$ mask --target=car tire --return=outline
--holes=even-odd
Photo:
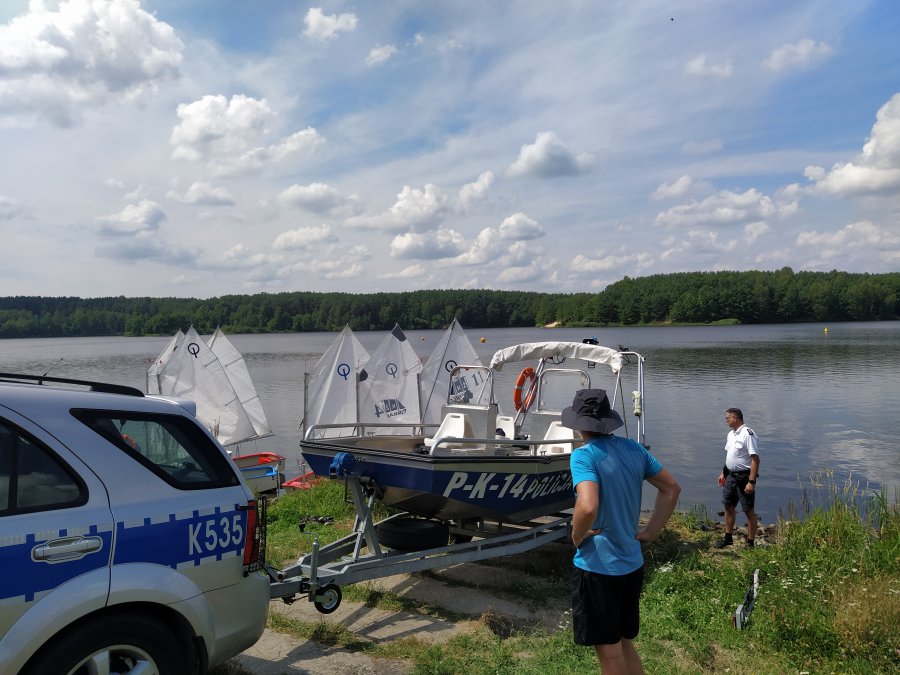
[[[78,675],[82,673],[99,672],[121,675],[137,672],[154,672],[160,675],[179,675],[196,672],[197,663],[191,641],[182,641],[191,645],[185,654],[185,647],[167,627],[154,618],[136,615],[109,615],[83,624],[64,632],[41,650],[22,671],[23,675],[43,675],[47,673],[59,673],[63,675]]]
[[[401,551],[416,551],[439,547],[447,546],[449,541],[449,527],[444,523],[432,520],[408,517],[401,517],[392,519],[376,525],[379,543],[388,548]]]

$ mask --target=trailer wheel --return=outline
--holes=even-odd
[[[316,594],[314,602],[315,607],[321,614],[329,614],[335,611],[340,605],[342,598],[342,593],[339,586],[332,584],[327,584],[320,589]]]
[[[406,517],[389,520],[376,526],[379,543],[385,547],[401,551],[416,551],[445,546],[449,543],[449,527],[445,524],[437,521],[418,518]]]

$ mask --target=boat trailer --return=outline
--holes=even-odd
[[[300,557],[297,563],[283,570],[277,569],[266,563],[265,569],[270,579],[270,599],[280,598],[288,605],[304,595],[323,615],[337,610],[342,598],[341,586],[403,573],[412,573],[525,552],[554,541],[570,537],[572,512],[564,512],[542,517],[523,523],[513,524],[482,520],[451,526],[448,532],[458,542],[422,550],[404,551],[390,549],[380,541],[377,528],[410,516],[406,513],[398,513],[375,524],[372,512],[379,491],[370,479],[356,475],[345,475],[345,490],[352,500],[356,513],[353,531],[350,535],[324,546],[320,544],[315,534],[311,552]],[[419,520],[424,524],[438,521]]]

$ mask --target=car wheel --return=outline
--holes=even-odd
[[[103,617],[66,631],[42,649],[22,672],[32,675],[55,673],[70,675],[129,675],[179,675],[192,672],[197,662],[192,653],[186,654],[184,647],[170,630],[153,618],[134,615]]]

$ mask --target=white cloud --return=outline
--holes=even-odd
[[[828,44],[807,38],[795,43],[785,44],[774,49],[764,61],[765,67],[776,72],[790,68],[803,68],[826,58],[832,51]]]
[[[510,176],[534,176],[544,178],[584,174],[591,170],[593,163],[593,157],[587,153],[583,153],[576,155],[558,139],[554,132],[541,132],[537,136],[534,144],[522,146],[518,157],[508,170]]]
[[[175,112],[181,121],[172,131],[170,142],[174,148],[172,156],[179,159],[196,160],[213,155],[232,155],[242,153],[267,131],[267,125],[275,116],[265,100],[259,100],[240,94],[229,99],[222,95],[206,95],[190,104],[179,104]]]
[[[430,259],[451,258],[460,254],[464,249],[465,245],[463,237],[453,230],[439,229],[434,232],[420,233],[410,232],[398,235],[392,240],[390,247],[390,254],[392,258],[403,259]]]
[[[850,251],[863,249],[879,251],[881,255],[893,255],[895,258],[900,250],[900,236],[876,225],[869,221],[860,221],[847,225],[834,233],[820,232],[814,230],[801,232],[798,236],[796,242],[799,247],[814,249],[820,257],[827,260],[846,255]]]
[[[338,238],[333,233],[330,227],[323,225],[316,227],[301,227],[284,232],[278,235],[273,242],[273,248],[277,250],[306,250],[317,245],[337,242]]]
[[[127,236],[157,231],[162,222],[168,217],[162,207],[154,201],[145,199],[137,204],[131,204],[127,206],[119,213],[101,217],[97,219],[100,224],[100,234],[114,236]]]
[[[500,237],[505,240],[532,240],[544,236],[545,233],[541,225],[523,213],[519,212],[511,215],[504,219],[499,228]]]
[[[704,77],[710,77],[729,78],[733,72],[733,67],[730,60],[726,60],[720,63],[707,63],[707,59],[706,55],[701,53],[688,61],[685,65],[684,71],[686,74]]]
[[[814,187],[815,191],[827,195],[843,197],[885,194],[892,194],[900,192],[900,92],[882,106],[877,113],[870,137],[865,144],[861,153],[853,162],[837,163],[829,170],[816,166],[810,166],[805,169],[804,175],[815,183]]]
[[[183,46],[172,27],[143,10],[137,0],[107,0],[100,2],[85,0],[62,0],[55,7],[35,0],[29,4],[28,12],[0,26],[0,116],[26,125],[31,117],[46,117],[58,126],[67,127],[79,122],[86,110],[106,103],[111,100],[124,101],[139,95],[158,84],[179,77]]]
[[[496,264],[498,260],[506,251],[506,243],[502,241],[498,230],[491,228],[485,228],[480,231],[475,240],[466,251],[455,258],[446,262],[453,265],[478,265],[491,262]]]
[[[167,196],[181,203],[202,205],[209,206],[229,206],[235,203],[234,199],[225,187],[215,187],[208,183],[204,182],[195,182],[183,193],[180,194],[174,191],[167,192]]]
[[[391,272],[380,274],[378,278],[387,279],[412,279],[424,277],[426,275],[427,271],[423,265],[416,263],[396,272]]]
[[[371,49],[365,60],[365,64],[370,67],[381,65],[387,62],[391,57],[397,53],[397,48],[393,45],[380,45]]]
[[[527,283],[547,278],[547,271],[538,264],[534,263],[527,266],[516,266],[504,267],[497,276],[497,280],[501,283],[510,284],[516,284]]]
[[[745,238],[750,244],[755,241],[760,237],[768,233],[772,232],[772,228],[764,221],[758,221],[746,224],[743,229]]]
[[[754,189],[750,189],[741,194],[728,191],[721,191],[699,202],[694,201],[674,207],[656,216],[656,222],[667,227],[693,227],[706,226],[713,227],[746,224],[758,220],[764,220],[777,212],[771,198]]]
[[[282,206],[301,208],[319,214],[330,214],[350,215],[357,212],[359,207],[359,200],[356,195],[344,196],[336,189],[324,183],[313,183],[305,186],[295,184],[286,189],[279,194],[277,200]]]
[[[407,231],[420,232],[436,229],[446,216],[449,208],[449,199],[439,188],[432,184],[426,184],[422,190],[405,185],[397,196],[396,202],[385,212],[372,216],[358,216],[348,219],[347,226],[378,230],[389,233],[398,233]]]
[[[352,13],[345,13],[338,15],[326,15],[321,8],[315,7],[308,10],[304,20],[305,27],[303,34],[316,40],[325,41],[335,38],[341,32],[353,32],[358,24],[358,17]]]
[[[705,190],[709,188],[708,183],[697,183],[694,179],[687,175],[683,175],[671,183],[663,183],[659,185],[652,195],[653,199],[658,200],[671,198],[682,197],[690,193],[699,187]]]
[[[628,259],[616,254],[599,257],[592,257],[581,254],[577,254],[572,260],[569,267],[572,273],[579,275],[591,275],[616,269],[628,263]],[[633,255],[628,257],[633,259]]]
[[[257,145],[269,132],[269,125],[276,116],[265,100],[259,100],[243,95],[235,95],[229,99],[221,95],[207,95],[189,104],[179,104],[176,113],[181,121],[172,131],[170,142],[173,147],[172,158],[192,161],[208,159],[210,172],[220,176],[235,175],[259,169],[271,162],[279,162],[295,154],[313,154],[325,140],[317,131],[310,127],[293,133],[271,145]]]
[[[463,211],[467,210],[474,204],[484,199],[487,193],[494,181],[494,174],[490,171],[484,171],[475,182],[466,184],[460,189],[457,202],[458,208]]]

